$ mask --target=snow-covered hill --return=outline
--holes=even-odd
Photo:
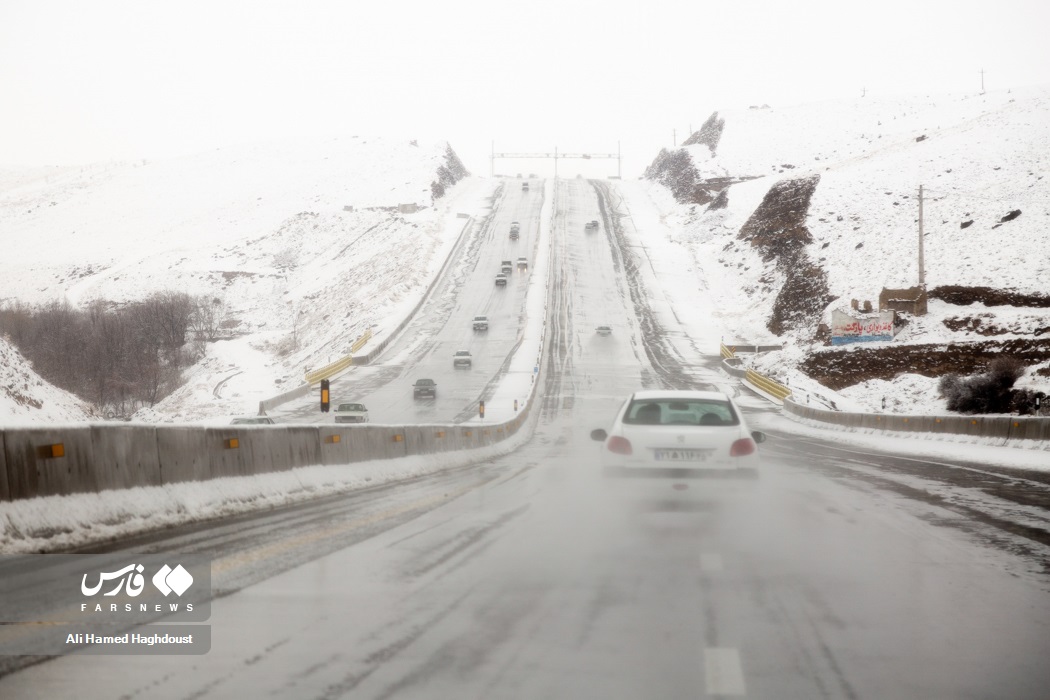
[[[396,324],[420,298],[454,241],[457,207],[469,208],[492,192],[492,183],[472,181],[455,186],[467,173],[447,143],[352,137],[318,143],[268,144],[225,149],[168,161],[104,164],[87,167],[0,171],[0,225],[5,252],[0,258],[0,303],[16,301],[33,304],[65,299],[80,308],[98,298],[119,304],[140,300],[157,291],[179,291],[213,301],[223,339],[211,345],[205,359],[185,373],[191,384],[144,418],[191,420],[253,411],[260,398],[273,395],[301,381],[304,368],[320,366],[346,352],[354,340],[370,329],[378,338]],[[221,380],[236,374],[223,392],[215,390]]]
[[[766,365],[792,366],[823,345],[815,340],[818,323],[828,323],[831,308],[849,307],[852,299],[877,305],[882,288],[903,288],[918,284],[918,189],[924,187],[925,277],[931,296],[929,315],[914,319],[892,343],[875,343],[867,347],[1019,340],[1038,345],[1050,322],[1050,212],[1050,88],[1033,88],[995,93],[830,102],[783,108],[763,106],[716,114],[678,150],[661,153],[647,172],[676,239],[725,291],[725,321],[740,342],[766,340],[770,327],[794,348],[794,355],[768,358]],[[988,296],[987,290],[1003,291],[1015,298],[1004,305],[970,301]],[[795,303],[796,320],[783,329],[783,304]],[[797,187],[777,187],[788,194],[777,201],[770,190],[790,179]],[[784,300],[793,285],[809,299]],[[962,287],[961,301],[937,296]],[[1046,374],[1048,362],[1031,365]],[[767,311],[756,320],[755,305]]]

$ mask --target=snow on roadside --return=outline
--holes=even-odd
[[[33,553],[68,549],[88,544],[114,540],[158,529],[277,507],[407,479],[473,463],[492,460],[516,450],[531,437],[526,430],[502,442],[488,447],[386,460],[376,460],[336,466],[314,466],[246,477],[233,477],[149,487],[103,491],[99,493],[53,496],[0,503],[0,554]]]

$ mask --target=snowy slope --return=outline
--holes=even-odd
[[[5,339],[0,336],[0,423],[6,426],[23,425],[41,425],[84,421],[93,417],[93,410],[88,404],[69,393],[56,388],[43,380],[33,370],[29,362]]]
[[[768,312],[784,280],[783,273],[736,237],[774,183],[787,179],[820,176],[804,223],[813,239],[804,250],[826,275],[829,294],[838,298],[806,325],[780,338],[802,351],[768,358],[761,363],[790,379],[792,367],[818,345],[811,343],[817,323],[828,322],[829,309],[847,307],[852,298],[877,304],[880,290],[917,284],[918,187],[924,185],[925,268],[927,288],[951,285],[1016,290],[1024,294],[1050,293],[1050,89],[1033,88],[996,93],[821,103],[787,108],[759,108],[717,114],[724,123],[714,148],[701,144],[686,146],[699,183],[717,178],[755,178],[728,187],[726,208],[674,201],[666,186],[648,182],[649,198],[658,204],[673,239],[686,250],[718,296],[727,336],[738,342],[768,342]],[[913,319],[894,342],[916,344],[990,340],[962,321],[979,316],[984,330],[995,328],[995,340],[1036,339],[1050,324],[1050,309],[984,305],[956,306],[932,299],[928,316]],[[930,408],[932,379],[908,375],[900,380],[901,407]],[[844,390],[856,403],[877,409],[887,389],[884,382]],[[1003,217],[1019,209],[1021,214],[1003,223]]]
[[[833,294],[846,298],[875,299],[882,287],[903,287],[917,282],[917,193],[920,183],[926,188],[925,216],[927,285],[1009,286],[1027,292],[1045,292],[1050,282],[1050,119],[1050,89],[1033,89],[985,94],[822,103],[786,108],[753,109],[718,114],[726,123],[714,153],[705,145],[685,146],[702,178],[764,176],[761,180],[731,187],[728,209],[696,216],[688,222],[695,228],[718,224],[738,231],[774,180],[820,175],[820,181],[810,207],[807,226],[815,239],[810,251],[815,260],[823,257]],[[995,229],[1003,216],[1019,208],[1021,216]],[[964,221],[974,221],[967,229],[959,228]]]
[[[205,358],[185,373],[190,385],[138,418],[191,420],[253,411],[259,399],[276,394],[301,381],[305,368],[320,366],[346,352],[355,339],[370,329],[378,340],[414,306],[444,259],[464,222],[455,214],[477,210],[496,185],[469,178],[454,187],[448,180],[448,144],[354,137],[317,143],[250,145],[167,161],[0,172],[0,224],[6,252],[0,259],[0,302],[16,300],[33,304],[63,298],[78,306],[97,298],[125,303],[171,289],[211,299],[223,318],[222,340],[211,345]],[[433,183],[446,173],[445,194],[435,200]],[[417,204],[415,213],[398,213],[400,204]]]

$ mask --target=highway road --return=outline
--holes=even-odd
[[[207,555],[213,559],[212,651],[199,657],[67,656],[0,676],[1,698],[710,698],[1046,698],[1050,680],[1045,654],[1050,634],[1050,524],[1045,476],[859,450],[798,434],[768,405],[717,372],[717,358],[686,363],[687,330],[653,314],[653,280],[633,271],[637,232],[617,204],[616,182],[555,181],[524,194],[508,179],[487,220],[465,241],[461,259],[381,365],[337,385],[338,394],[364,400],[375,415],[408,422],[457,419],[485,394],[517,341],[524,299],[516,280],[503,291],[491,284],[499,260],[550,244],[553,258],[546,372],[535,435],[518,450],[486,462],[348,495],[139,537],[108,551]],[[637,498],[628,485],[601,478],[589,430],[606,426],[619,402],[637,388],[712,386],[734,393],[753,424],[771,433],[758,479],[699,479],[692,504]],[[420,375],[438,380],[440,395],[432,404],[412,400],[409,385]],[[476,356],[472,371],[452,370],[451,354],[465,344]],[[494,326],[482,337],[468,326],[475,313],[488,313]],[[513,245],[506,236],[512,219],[522,222],[523,238]],[[549,212],[550,242],[543,238],[543,212]],[[594,326],[612,325],[612,336],[597,336]],[[593,218],[601,222],[597,232],[583,228]]]
[[[546,193],[538,180],[530,191],[522,191],[518,180],[509,180],[496,192],[491,214],[474,225],[453,252],[447,275],[437,284],[419,312],[383,354],[376,366],[356,367],[331,382],[331,402],[365,401],[371,422],[389,424],[443,422],[461,422],[477,414],[478,402],[484,400],[506,370],[506,362],[519,341],[526,314],[526,280],[533,271],[541,240],[541,217]],[[333,422],[332,416],[320,413],[317,396],[313,396],[279,410],[281,422]],[[412,386],[419,377],[433,379],[437,384],[437,399],[414,399]],[[472,354],[471,369],[454,369],[453,354],[464,349]],[[494,279],[505,259],[514,263],[506,286],[497,286]],[[489,316],[489,330],[474,332],[471,322],[475,315]],[[519,239],[510,239],[511,223],[520,223]],[[519,271],[517,258],[525,257],[530,267]]]

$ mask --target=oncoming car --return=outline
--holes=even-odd
[[[273,425],[276,423],[271,418],[264,416],[249,416],[245,417],[239,417],[231,419],[231,425]]]
[[[357,403],[343,403],[338,405],[334,412],[334,423],[365,423],[369,422],[368,410],[363,404]]]
[[[728,395],[715,391],[646,390],[636,392],[621,405],[609,430],[598,429],[591,432],[592,439],[602,442],[601,463],[608,476],[663,477],[676,480],[700,477],[716,472],[754,474],[759,464],[758,444],[766,440],[763,433],[750,430],[741,412]]]

